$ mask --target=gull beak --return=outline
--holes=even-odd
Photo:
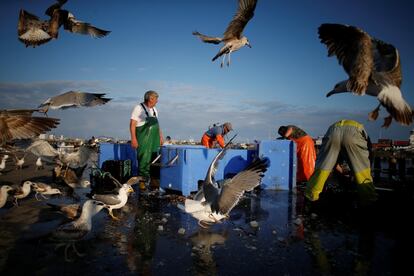
[[[131,187],[129,187],[128,191],[129,193],[133,193],[134,191],[135,190]]]
[[[330,97],[332,95],[338,93],[334,90],[329,91],[326,95],[326,97]]]

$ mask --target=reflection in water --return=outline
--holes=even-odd
[[[329,244],[330,236],[322,229],[318,230],[316,226],[311,223],[306,225],[308,230],[305,241],[310,247],[311,253],[314,259],[317,271],[323,275],[329,275],[336,274],[343,269],[355,275],[368,275],[372,273],[371,269],[371,265],[373,258],[375,234],[370,227],[363,226],[353,235],[345,235],[343,240],[335,244]],[[337,261],[346,258],[350,258],[352,267],[341,267],[342,264]]]
[[[193,264],[196,275],[217,275],[217,269],[215,261],[213,257],[213,253],[211,250],[214,246],[219,245],[223,245],[228,235],[226,230],[222,233],[217,233],[211,232],[207,229],[201,229],[197,232],[196,232],[189,237],[193,246],[192,251]]]
[[[128,249],[130,250],[128,259],[129,269],[134,268],[131,257],[135,258],[135,267],[139,269],[135,271],[140,275],[151,275],[151,268],[153,257],[155,253],[157,237],[157,226],[154,222],[153,217],[154,213],[159,213],[160,209],[159,202],[155,201],[150,202],[145,198],[141,196],[139,199],[138,207],[136,211],[134,233],[132,244],[134,244]]]
[[[251,194],[246,194],[246,197],[242,199],[238,205],[233,209],[238,210],[238,211],[234,213],[239,213],[240,211],[244,211],[245,223],[249,224],[252,221],[261,221],[266,220],[269,216],[269,212],[266,210],[262,208],[261,200],[260,194],[257,195],[253,193]],[[237,217],[237,215],[234,216]]]
[[[62,218],[47,207],[45,202],[37,202],[34,198],[28,199],[21,206],[4,209],[0,213],[0,275],[19,275],[29,271],[33,274],[48,275],[71,274],[88,275],[171,275],[215,275],[245,274],[274,275],[319,275],[324,274],[339,275],[385,275],[389,274],[402,275],[402,268],[409,269],[410,259],[409,251],[412,234],[407,224],[410,214],[408,210],[412,205],[411,194],[391,201],[386,201],[369,221],[357,220],[358,212],[351,210],[335,198],[329,201],[323,200],[319,208],[309,209],[299,188],[296,193],[263,191],[257,196],[250,195],[236,206],[229,219],[208,229],[199,229],[196,222],[186,214],[178,211],[172,198],[139,198],[131,197],[128,203],[122,210],[121,221],[112,222],[105,213],[101,213],[94,223],[94,237],[81,245],[81,251],[89,255],[84,258],[78,258],[72,263],[64,263],[63,253],[54,251],[54,245],[37,238],[47,232],[53,231]],[[176,232],[183,227],[187,234],[180,235]],[[254,227],[249,223],[254,220],[258,222],[258,227]],[[157,230],[161,224],[164,230]],[[63,203],[60,199],[52,202]],[[23,259],[25,266],[21,265]]]
[[[368,275],[372,273],[371,266],[374,257],[373,254],[375,246],[375,224],[373,218],[366,213],[359,210],[349,210],[349,205],[344,205],[342,201],[335,202],[329,201],[329,205],[323,202],[319,207],[316,214],[314,209],[308,208],[305,204],[303,192],[299,190],[296,197],[296,210],[303,215],[303,226],[306,231],[304,234],[304,240],[313,258],[315,268],[317,273],[323,275],[334,275],[340,273],[350,273],[354,275]],[[348,215],[353,223],[343,224],[340,219],[347,219]],[[351,263],[345,264],[343,260],[350,260]]]

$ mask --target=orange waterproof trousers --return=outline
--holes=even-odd
[[[219,144],[222,149],[225,145],[224,139],[222,135],[216,135],[216,138],[209,137],[208,135],[204,134],[201,140],[201,144],[208,148],[212,148],[214,144],[214,143],[216,140]]]
[[[316,153],[313,139],[308,135],[295,139],[291,139],[296,143],[297,149],[297,170],[296,181],[301,182],[305,182],[309,180],[313,173],[315,169]]]

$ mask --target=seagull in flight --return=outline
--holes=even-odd
[[[32,117],[32,113],[39,110],[32,110],[0,110],[0,146],[2,146],[14,139],[23,139],[32,138],[48,131],[56,127],[59,123],[59,119],[54,118],[40,117]]]
[[[201,200],[196,200],[186,199],[184,206],[178,206],[182,209],[198,220],[198,224],[202,227],[208,227],[208,225],[219,222],[223,219],[227,218],[232,209],[237,205],[245,191],[251,191],[260,184],[261,179],[269,164],[268,159],[263,159],[257,158],[245,169],[237,174],[232,179],[226,179],[223,184],[221,189],[219,188],[217,183],[214,178],[215,174],[217,170],[219,161],[223,158],[230,143],[236,137],[234,136],[216,156],[209,167],[204,181],[202,183],[202,192],[205,197]]]
[[[243,30],[249,21],[254,15],[254,11],[258,0],[239,0],[239,4],[238,9],[232,20],[227,27],[226,31],[224,33],[223,37],[212,37],[204,35],[196,31],[193,32],[193,35],[198,36],[203,42],[208,43],[219,44],[223,42],[224,46],[220,50],[213,58],[212,61],[214,61],[221,56],[223,56],[221,66],[222,68],[225,61],[226,56],[228,56],[227,61],[227,66],[231,65],[230,64],[230,57],[231,53],[236,51],[245,46],[251,47],[248,38],[242,35]]]
[[[99,38],[108,35],[110,31],[103,30],[93,26],[91,24],[77,20],[72,13],[61,8],[68,0],[58,0],[55,4],[51,5],[44,13],[51,18],[48,20],[42,20],[37,16],[30,13],[22,9],[20,11],[18,25],[18,37],[20,41],[26,45],[26,47],[31,46],[38,46],[48,42],[52,39],[57,39],[59,28],[62,26],[67,31],[80,34],[89,35],[95,38]]]
[[[333,90],[326,95],[328,97],[334,94],[350,92],[357,95],[362,95],[367,94],[376,97],[380,103],[368,116],[370,120],[376,120],[381,106],[385,107],[390,115],[384,119],[383,127],[387,128],[391,123],[393,118],[402,125],[410,125],[413,120],[413,112],[411,107],[404,99],[400,89],[402,81],[402,75],[399,51],[392,45],[372,37],[361,29],[353,26],[338,24],[322,24],[318,30],[319,37],[322,43],[326,45],[328,49],[328,56],[336,55],[340,63],[348,74],[349,78],[336,84]]]
[[[86,107],[90,107],[105,104],[112,99],[108,98],[104,98],[105,94],[103,93],[92,93],[76,91],[70,91],[47,99],[47,100],[38,106],[45,114],[50,109],[63,109],[75,107],[79,107],[83,106]]]

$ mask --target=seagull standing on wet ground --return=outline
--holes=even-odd
[[[113,220],[120,220],[113,215],[113,209],[119,209],[125,206],[128,200],[129,193],[135,192],[134,191],[131,185],[127,183],[122,184],[116,179],[109,174],[109,178],[112,180],[116,187],[117,188],[106,193],[96,193],[93,191],[87,196],[91,197],[91,198],[105,203],[108,207],[109,214]]]
[[[35,196],[36,200],[39,200],[37,196],[38,196],[39,193],[44,199],[49,199],[44,195],[60,195],[62,194],[60,190],[56,188],[52,188],[50,185],[40,182],[31,182],[31,187],[35,192]]]
[[[40,170],[44,168],[43,165],[41,157],[38,157],[35,164],[36,166],[36,170]]]
[[[7,154],[5,155],[1,158],[0,167],[0,175],[2,175],[2,171],[4,170],[6,166],[6,162],[9,156]]]
[[[251,191],[260,184],[261,179],[269,164],[269,160],[257,158],[245,169],[237,174],[232,179],[226,179],[223,184],[221,189],[219,188],[217,183],[214,178],[217,170],[219,161],[223,158],[231,142],[236,137],[234,136],[216,156],[209,167],[204,181],[202,183],[202,195],[204,196],[204,200],[196,200],[186,199],[184,206],[177,206],[198,220],[199,225],[202,227],[208,227],[208,225],[220,222],[222,219],[227,218],[232,209],[237,205],[243,195],[247,191]]]
[[[379,112],[380,106],[383,105],[390,115],[384,119],[383,127],[387,128],[391,123],[393,118],[402,125],[410,125],[413,120],[413,112],[411,107],[404,99],[400,90],[402,79],[400,56],[398,50],[392,45],[374,38],[359,28],[352,26],[337,24],[323,24],[318,28],[319,37],[322,43],[326,45],[328,49],[328,56],[336,55],[339,61],[349,76],[349,78],[336,84],[333,90],[328,93],[327,97],[339,93],[351,92],[357,95],[362,95],[366,94],[377,97],[380,103],[369,115],[369,120],[376,120]]]
[[[62,225],[53,232],[52,236],[52,240],[56,241],[59,243],[56,248],[63,246],[65,246],[64,252],[66,261],[72,261],[68,257],[68,250],[71,246],[76,254],[80,257],[85,256],[82,254],[80,254],[75,245],[76,242],[82,240],[92,229],[92,218],[104,208],[108,208],[105,204],[99,201],[93,200],[86,200],[82,207],[82,211],[80,217],[76,220]]]
[[[221,63],[222,68],[225,61],[226,55],[228,56],[227,62],[227,66],[231,65],[230,64],[230,57],[231,53],[236,51],[245,46],[251,47],[248,38],[242,35],[243,30],[249,21],[254,15],[254,11],[258,0],[239,0],[239,6],[237,11],[229,25],[224,33],[223,37],[212,37],[204,35],[196,31],[193,32],[193,35],[198,36],[203,42],[208,43],[219,44],[223,41],[224,45],[217,54],[217,55],[213,57],[212,61],[214,61],[221,56],[223,56],[223,59]]]
[[[32,14],[22,9],[20,10],[18,24],[18,37],[20,41],[26,45],[26,47],[31,46],[35,47],[48,42],[52,39],[57,39],[59,29],[62,25],[65,30],[74,33],[89,35],[95,38],[100,38],[107,35],[111,32],[94,27],[89,23],[78,21],[71,12],[60,8],[68,1],[66,0],[58,0],[56,4],[51,5],[44,13],[51,18],[48,20],[40,20],[38,16]]]
[[[13,188],[7,185],[2,185],[0,189],[0,208],[1,208],[6,204],[8,195],[9,195],[9,192],[13,190]]]
[[[16,169],[22,170],[23,166],[25,162],[25,153],[22,158],[18,158],[15,154],[16,164]]]
[[[25,181],[22,186],[18,186],[18,187],[13,189],[14,191],[14,195],[13,193],[14,199],[14,203],[17,207],[18,205],[18,199],[22,199],[26,197],[30,194],[31,190],[31,182],[29,181]]]

